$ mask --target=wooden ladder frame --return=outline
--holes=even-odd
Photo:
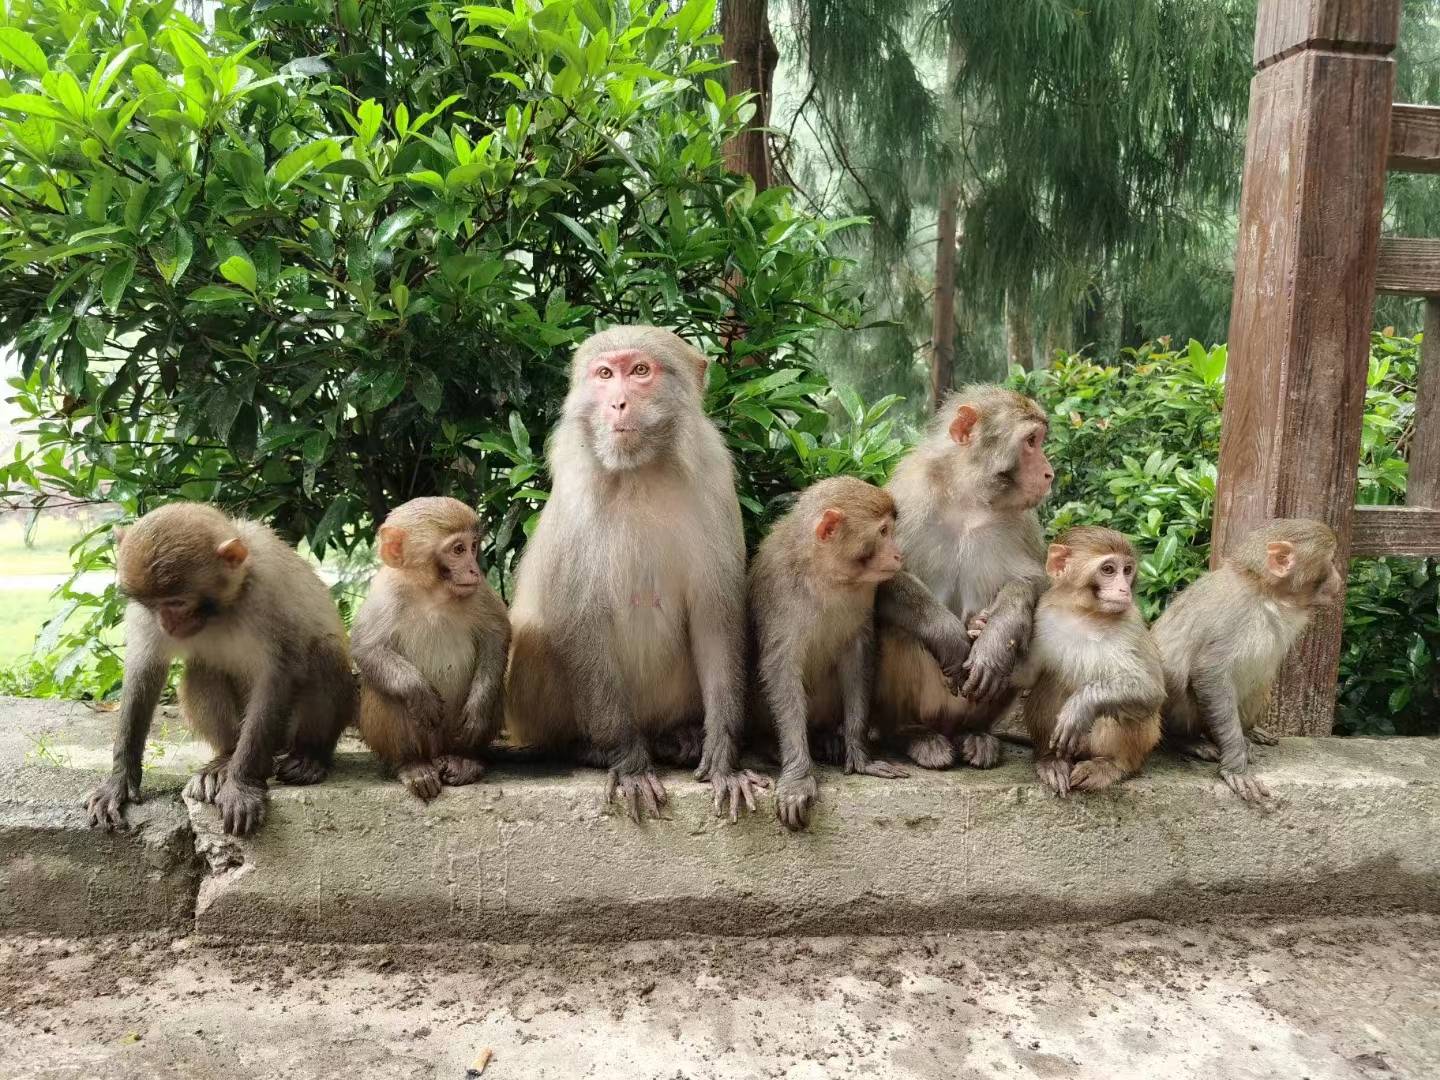
[[[1440,555],[1440,240],[1380,238],[1386,171],[1440,172],[1440,106],[1393,105],[1400,0],[1260,0],[1243,182],[1211,565],[1252,528],[1269,517],[1311,517],[1330,523],[1340,538],[1340,556]],[[1374,301],[1376,291],[1426,296],[1425,336],[1417,397],[1406,506],[1356,507],[1354,503]],[[1287,662],[1272,700],[1271,730],[1286,734],[1329,734],[1332,730],[1344,613],[1333,609],[1320,616]]]

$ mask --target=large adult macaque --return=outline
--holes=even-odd
[[[217,756],[188,781],[186,795],[216,804],[226,833],[245,834],[259,826],[265,817],[267,780],[273,773],[286,783],[307,784],[322,780],[331,765],[334,746],[353,715],[356,695],[341,620],[324,583],[309,564],[263,524],[231,518],[212,506],[180,502],[153,510],[120,534],[117,562],[119,588],[128,598],[125,623],[125,678],[112,775],[87,798],[90,825],[121,826],[125,804],[139,801],[143,747],[173,659],[185,662],[179,690],[182,710],[190,725],[210,743]]]
[[[512,741],[544,748],[574,747],[588,761],[599,755],[609,767],[607,798],[620,795],[638,821],[642,807],[657,816],[667,796],[652,764],[652,741],[703,716],[704,742],[696,777],[711,782],[718,812],[727,801],[733,817],[742,801],[753,810],[755,790],[769,781],[736,766],[743,720],[745,549],[732,465],[721,435],[701,410],[705,357],[667,329],[623,325],[593,335],[575,353],[563,416],[548,445],[553,488],[518,568],[512,612],[513,637],[507,691],[507,725]]]
[[[904,777],[905,772],[871,758],[867,741],[875,659],[874,610],[876,586],[895,577],[903,562],[894,538],[894,505],[890,494],[854,477],[835,477],[813,484],[774,526],[756,554],[749,577],[749,604],[756,658],[758,711],[768,718],[778,745],[783,771],[776,792],[777,814],[789,829],[805,828],[817,793],[810,739],[841,735],[844,771],[888,778]]]
[[[1009,676],[1029,643],[1034,605],[1046,582],[1044,541],[1036,510],[1049,492],[1054,474],[1042,448],[1049,427],[1043,410],[1029,398],[998,386],[976,385],[948,396],[922,442],[900,463],[889,485],[897,507],[897,536],[907,571],[879,590],[878,604],[881,626],[876,706],[882,730],[920,766],[945,769],[959,756],[973,767],[990,768],[999,762],[999,741],[989,730],[1015,698]],[[977,630],[973,646],[966,647],[968,626]],[[943,610],[924,604],[926,591]]]
[[[1257,725],[1267,710],[1270,691],[1284,658],[1319,609],[1339,602],[1344,596],[1345,580],[1335,562],[1337,538],[1325,524],[1307,519],[1273,519],[1246,536],[1214,571],[1204,575],[1173,600],[1151,630],[1162,657],[1167,691],[1163,730],[1168,743],[1190,756],[1220,763],[1220,776],[1235,793],[1249,802],[1263,802],[1270,794],[1266,785],[1249,771],[1248,741],[1272,745],[1276,740]]]
[[[352,651],[361,676],[360,731],[367,744],[413,794],[426,801],[439,795],[442,785],[472,784],[484,774],[486,749],[499,732],[503,719],[503,680],[509,641],[509,624],[505,604],[487,584],[478,562],[479,522],[475,511],[453,498],[428,497],[411,500],[392,511],[379,529],[379,551],[383,564],[352,626]]]
[[[1053,583],[1037,604],[1030,652],[1016,676],[1017,684],[1030,687],[1023,706],[1024,719],[1035,749],[1035,767],[1041,782],[1058,794],[1100,790],[1137,772],[1160,738],[1160,709],[1166,695],[1159,653],[1132,598],[1138,559],[1128,538],[1111,529],[1083,525],[1065,531],[1048,550],[1046,570]]]

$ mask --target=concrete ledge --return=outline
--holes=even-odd
[[[252,841],[237,842],[222,836],[213,807],[189,807],[197,847],[209,858],[210,872],[199,880],[170,865],[161,876],[194,885],[196,930],[234,937],[345,941],[562,938],[596,941],[700,934],[771,935],[917,931],[1019,925],[1070,920],[1173,919],[1227,912],[1317,915],[1362,907],[1440,911],[1440,740],[1289,740],[1261,754],[1260,771],[1277,795],[1272,812],[1261,812],[1240,802],[1215,777],[1211,767],[1157,756],[1145,775],[1108,793],[1060,802],[1034,784],[1025,753],[1007,747],[1007,763],[989,774],[970,769],[893,781],[843,777],[827,770],[821,781],[822,802],[810,834],[787,834],[767,802],[761,813],[736,825],[711,816],[708,790],[680,773],[669,775],[670,819],[640,826],[600,808],[598,771],[496,770],[483,784],[448,791],[427,807],[382,778],[364,751],[347,748],[335,776],[314,788],[272,787],[269,821]],[[53,873],[38,886],[68,891],[63,910],[84,911],[93,924],[92,906],[79,895],[85,871],[103,878],[106,894],[156,871],[131,841],[116,841],[85,830],[77,810],[55,821],[74,849],[75,873]],[[13,892],[31,849],[70,859],[72,850],[38,826],[25,825],[13,801],[0,804],[0,871]],[[74,707],[0,702],[0,728],[14,729],[17,713],[33,717],[69,710],[65,730],[76,746],[106,739],[107,718],[76,716]],[[44,783],[79,795],[96,777],[33,764],[48,775]],[[21,903],[9,928],[59,929],[51,925],[20,926],[53,902]],[[180,744],[163,760],[202,760],[201,749]],[[174,781],[147,770],[147,792]],[[137,918],[175,907],[146,901]],[[147,813],[175,802],[152,797]]]

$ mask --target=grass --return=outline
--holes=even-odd
[[[76,520],[54,516],[42,515],[36,525],[31,543],[27,544],[25,530],[28,517],[20,515],[8,515],[0,524],[0,575],[19,575],[67,573],[72,569],[69,549],[89,527]]]
[[[36,636],[45,622],[56,610],[60,602],[52,597],[50,588],[18,589],[0,591],[0,603],[4,609],[4,615],[0,617],[0,666],[7,665],[30,652]]]

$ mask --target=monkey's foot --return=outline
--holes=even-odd
[[[867,758],[848,758],[844,768],[845,774],[856,774],[886,779],[908,778],[909,772],[884,761],[871,760]]]
[[[727,799],[730,821],[737,822],[742,799],[747,811],[752,812],[756,810],[755,796],[761,791],[772,786],[769,778],[748,770],[736,770],[726,773],[711,772],[709,779],[713,794],[713,805],[716,815],[723,815]]]
[[[627,807],[629,815],[635,823],[642,821],[641,806],[653,817],[661,818],[661,806],[667,802],[668,797],[660,780],[653,770],[636,773],[621,773],[613,767],[608,774],[604,800],[607,804],[618,796]]]
[[[1225,783],[1242,799],[1253,804],[1264,804],[1271,794],[1267,786],[1262,780],[1246,771],[1232,771],[1221,768],[1220,775]]]
[[[1072,768],[1071,763],[1063,759],[1052,757],[1042,757],[1035,760],[1035,769],[1040,782],[1057,795],[1064,797],[1068,795],[1070,791]]]
[[[329,765],[319,758],[292,751],[281,758],[276,767],[276,778],[287,784],[300,786],[318,783],[328,775]]]
[[[929,769],[941,769],[950,768],[955,763],[956,751],[949,739],[937,732],[911,740],[906,750],[907,756],[919,766]]]
[[[958,747],[960,754],[967,763],[975,768],[988,769],[996,767],[1000,763],[1001,749],[1000,740],[994,735],[987,732],[967,733],[959,740]]]
[[[188,798],[207,803],[214,803],[218,792],[226,778],[230,755],[224,754],[216,757],[201,767],[190,779],[184,788],[183,795]]]
[[[460,786],[475,783],[483,777],[486,767],[484,762],[476,758],[453,754],[440,757],[435,762],[441,783],[448,786]]]
[[[1258,727],[1252,727],[1246,734],[1247,739],[1251,742],[1259,745],[1268,746],[1273,746],[1278,745],[1278,739],[1263,729]]]
[[[123,776],[113,776],[108,778],[89,794],[85,802],[88,822],[91,827],[103,825],[107,831],[126,827],[123,811],[127,804],[141,802],[139,782],[132,782]]]
[[[410,792],[423,801],[429,802],[440,794],[442,784],[440,774],[434,763],[427,761],[408,763],[398,769],[399,779]]]
[[[1069,785],[1072,790],[1087,791],[1099,791],[1124,778],[1124,772],[1113,761],[1103,758],[1093,758],[1076,762],[1069,773]]]
[[[1180,755],[1202,761],[1215,762],[1220,761],[1220,752],[1218,747],[1207,739],[1195,739],[1190,741],[1178,742],[1174,744],[1175,751]]]
[[[814,777],[809,775],[800,778],[782,779],[776,789],[776,808],[779,819],[789,830],[799,830],[808,826],[811,811],[818,798],[818,786]]]
[[[843,735],[837,728],[822,732],[818,732],[811,737],[812,755],[817,762],[829,765],[843,765],[845,761],[845,749]]]
[[[227,834],[244,835],[254,831],[262,824],[266,814],[266,791],[264,786],[240,781],[228,775],[215,795],[214,802],[221,814],[223,828]]]

